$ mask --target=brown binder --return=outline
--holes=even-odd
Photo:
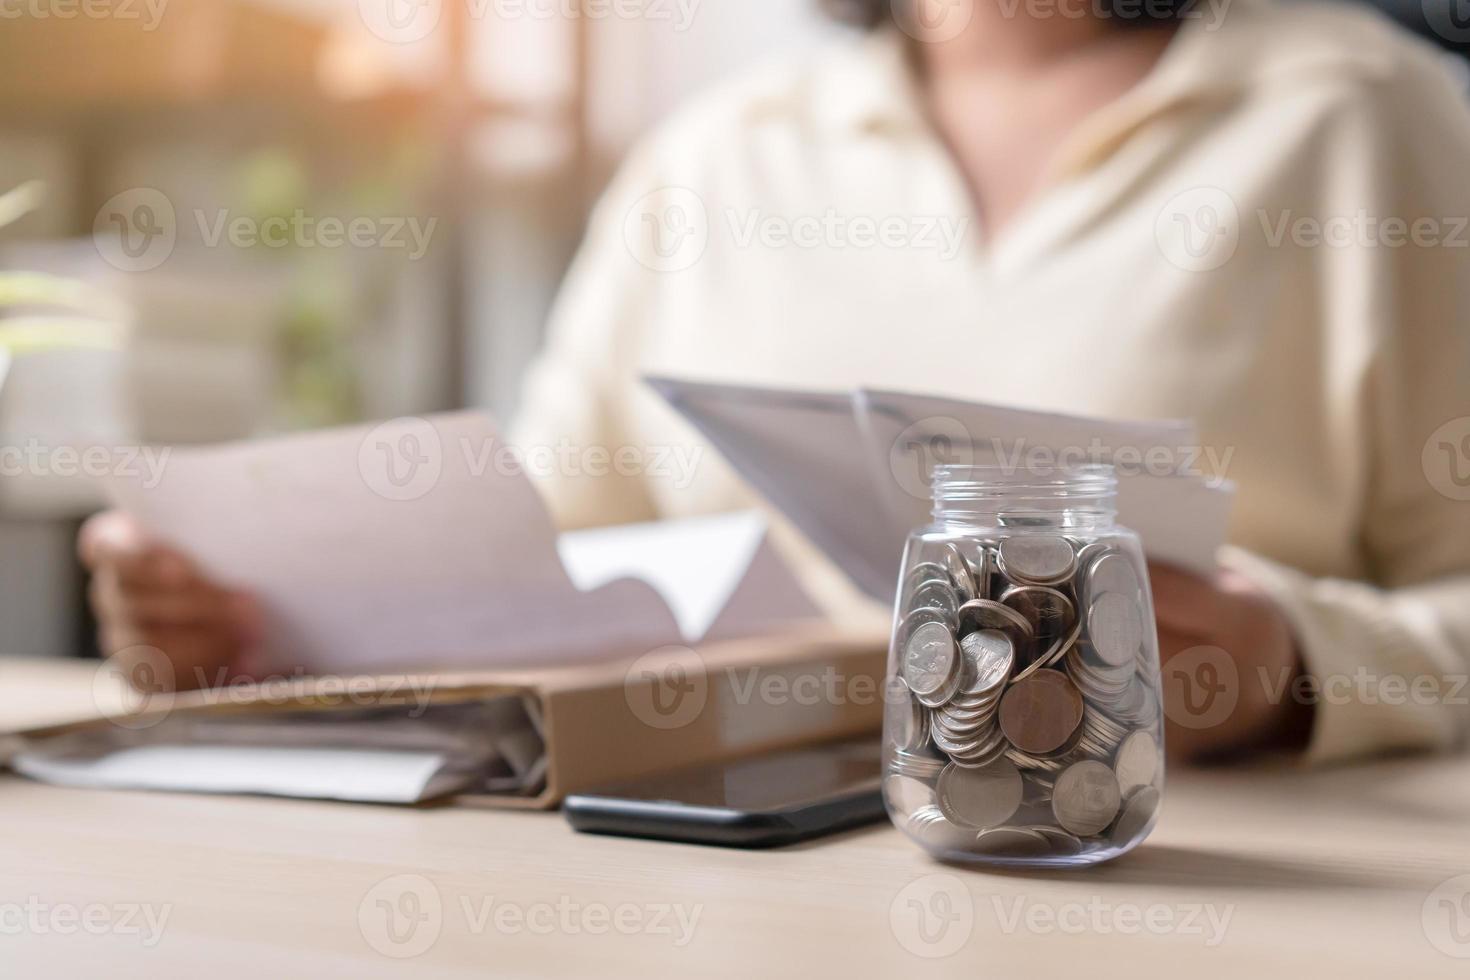
[[[870,635],[841,634],[824,625],[775,635],[712,644],[696,649],[671,647],[637,657],[564,667],[367,678],[302,678],[285,685],[161,696],[125,715],[19,733],[11,751],[167,744],[203,740],[228,744],[233,726],[272,718],[267,729],[305,735],[308,747],[383,742],[389,732],[398,744],[426,733],[445,717],[488,719],[490,728],[501,725],[495,755],[500,774],[457,793],[457,802],[498,807],[549,808],[569,793],[669,769],[872,732],[881,727],[884,639]]]

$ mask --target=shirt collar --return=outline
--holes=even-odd
[[[847,43],[828,51],[817,77],[815,111],[819,122],[834,132],[856,132],[876,130],[888,126],[910,126],[924,122],[922,101],[906,38],[895,29],[879,29],[853,43]]]

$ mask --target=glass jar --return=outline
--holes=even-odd
[[[996,466],[940,466],[933,475],[934,523],[911,533],[904,552],[887,673],[884,748],[884,794],[892,821],[937,858],[1001,865],[1085,865],[1113,858],[1136,846],[1151,830],[1159,808],[1164,774],[1161,694],[1156,631],[1145,563],[1137,534],[1115,524],[1116,479],[1110,466],[1086,466],[1042,472]]]

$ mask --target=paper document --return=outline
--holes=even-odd
[[[207,691],[193,694],[193,708],[175,713],[171,704],[151,704],[163,715],[111,719],[119,722],[80,727],[18,746],[2,761],[26,776],[55,784],[84,788],[256,794],[408,805],[463,791],[523,796],[541,791],[547,764],[538,708],[513,694],[436,702],[433,675],[411,677],[413,696],[402,703],[374,705],[372,695],[360,694],[358,704],[343,703],[342,693],[289,711],[265,710],[287,694],[282,688]],[[408,692],[393,682],[391,701]],[[369,691],[372,685],[363,677],[357,691]],[[240,710],[243,703],[261,710]]]
[[[259,794],[395,804],[416,803],[461,790],[475,781],[475,773],[452,770],[446,756],[432,752],[178,744],[101,749],[94,755],[53,755],[42,752],[23,752],[10,763],[22,775],[57,785],[82,788]]]
[[[1019,468],[1032,461],[1055,466],[1083,462],[1112,462],[1119,468],[1119,522],[1139,533],[1150,556],[1202,571],[1213,569],[1217,549],[1224,541],[1234,487],[1195,471],[1197,436],[1187,421],[1119,422],[894,392],[863,390],[841,393],[804,392],[650,378],[647,382],[704,435],[760,493],[785,514],[871,597],[891,601],[903,543],[909,531],[930,521],[932,469],[939,463],[998,464]]]
[[[588,592],[628,577],[649,583],[669,606],[685,642],[731,637],[785,620],[809,617],[815,613],[793,573],[781,562],[768,538],[766,521],[759,512],[749,511],[672,521],[607,527],[564,533],[557,543],[561,559],[575,586]]]
[[[725,456],[744,479],[784,514],[867,593],[891,602],[903,540],[912,523],[894,533],[898,523],[874,485],[865,439],[850,395],[810,393],[684,382],[655,378],[648,382]]]
[[[586,590],[573,581],[558,552],[558,538],[544,505],[488,418],[477,414],[457,414],[173,453],[158,483],[118,479],[109,486],[116,504],[200,563],[209,577],[257,595],[269,616],[268,658],[272,669],[304,668],[320,672],[548,663],[606,657],[702,637],[687,632],[735,595],[761,549],[743,541],[721,553],[733,566],[705,573],[705,582],[721,584],[694,601],[678,597],[679,617],[630,560],[619,575],[594,575],[578,565]],[[666,536],[655,547],[665,564],[679,548],[678,536]],[[815,611],[804,601],[785,604],[773,619],[801,607],[803,616]],[[706,546],[698,552],[703,563],[720,558]]]

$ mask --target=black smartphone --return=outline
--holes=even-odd
[[[570,795],[563,805],[568,820],[577,831],[744,848],[760,848],[786,845],[885,819],[881,788],[881,749],[879,739],[870,737],[753,757],[716,765],[685,769],[605,789]]]

